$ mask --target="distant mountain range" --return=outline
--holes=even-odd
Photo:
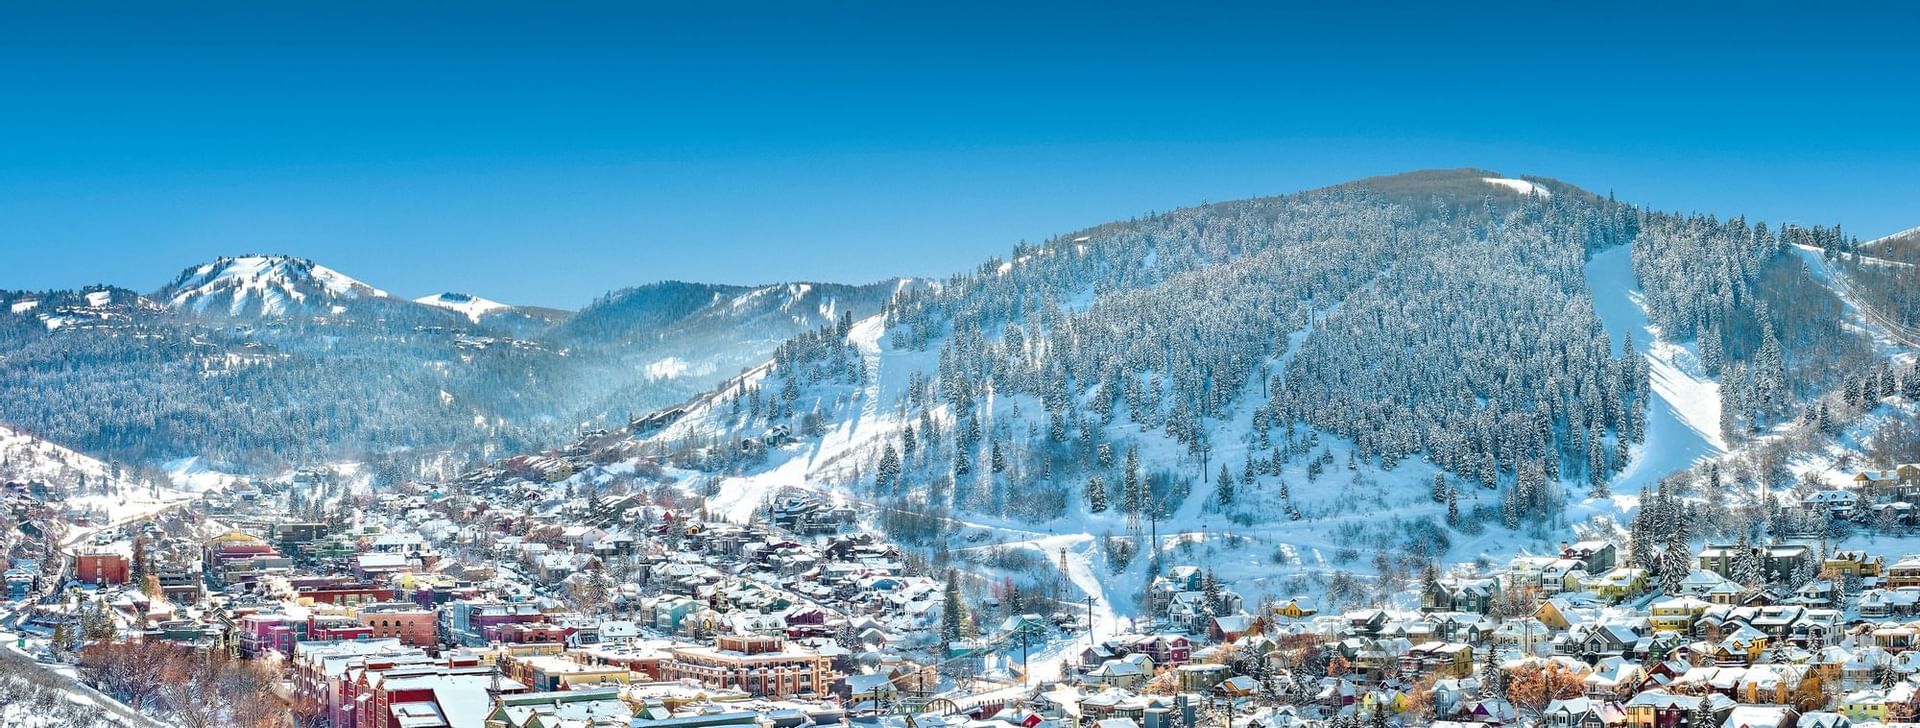
[[[556,440],[584,427],[625,421],[625,417],[684,399],[768,355],[780,342],[843,313],[870,316],[903,284],[896,280],[861,286],[796,283],[755,287],[665,282],[614,292],[578,312],[506,304],[454,291],[409,301],[311,260],[282,255],[240,255],[193,266],[150,295],[108,286],[69,291],[0,291],[0,421],[83,451],[134,462],[199,456],[240,470],[345,458],[387,462],[399,477],[425,463],[443,465]]]
[[[1715,448],[1802,415],[1820,397],[1907,346],[1920,313],[1910,235],[1861,246],[1836,227],[1784,227],[1642,210],[1549,178],[1435,169],[1282,196],[1213,204],[1094,226],[1015,249],[939,282],[899,279],[861,285],[805,283],[741,286],[666,281],[608,293],[578,312],[516,306],[460,291],[408,300],[301,257],[246,254],[193,266],[151,295],[110,287],[48,292],[0,291],[0,422],[104,459],[149,463],[199,455],[207,465],[254,470],[336,459],[366,460],[385,478],[446,474],[491,457],[544,449],[575,434],[683,402],[687,416],[645,439],[658,455],[713,475],[846,484],[875,496],[924,498],[948,507],[1038,519],[1073,513],[1089,476],[1118,488],[1112,452],[1138,447],[1154,454],[1154,499],[1207,484],[1220,466],[1259,478],[1302,466],[1308,434],[1343,443],[1343,454],[1386,471],[1413,460],[1489,488],[1528,482],[1516,509],[1544,515],[1575,495],[1537,483],[1643,482],[1649,435],[1677,417]],[[818,448],[800,468],[762,459],[751,446],[776,431]],[[1645,323],[1620,324],[1623,305]]]

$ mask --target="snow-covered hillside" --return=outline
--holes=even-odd
[[[0,424],[0,482],[45,483],[55,488],[62,510],[71,515],[84,515],[116,523],[160,511],[232,481],[234,477],[207,469],[195,459],[182,460],[161,471],[140,470],[102,461],[29,434],[16,427]]]
[[[1631,341],[1634,350],[1644,353],[1656,399],[1649,404],[1646,443],[1638,446],[1626,469],[1615,476],[1614,489],[1625,494],[1652,485],[1662,476],[1724,452],[1726,447],[1720,433],[1720,406],[1718,386],[1702,369],[1693,346],[1665,340],[1657,327],[1648,320],[1639,286],[1633,275],[1630,247],[1620,246],[1594,254],[1586,267],[1586,282],[1593,292],[1596,312],[1614,341]]]
[[[112,468],[98,460],[33,436],[16,428],[0,424],[0,480],[25,482],[34,480],[63,484],[94,482],[116,486],[122,484],[114,478]]]
[[[1589,473],[1630,472],[1633,460],[1614,456],[1640,437],[1627,423],[1647,406],[1646,367],[1615,356],[1582,286],[1584,251],[1618,239],[1605,225],[1580,229],[1573,245],[1556,220],[1564,204],[1601,219],[1624,212],[1588,195],[1517,189],[1520,208],[1495,213],[1480,204],[1488,180],[1456,173],[1393,181],[1392,199],[1347,190],[1212,206],[1065,236],[980,265],[977,273],[898,304],[888,313],[808,334],[782,347],[775,361],[730,382],[647,442],[697,473],[712,511],[744,519],[782,489],[801,486],[856,504],[897,537],[964,558],[996,559],[1012,550],[1066,569],[1065,579],[1109,605],[1116,619],[1139,613],[1137,599],[1156,570],[1182,563],[1212,568],[1251,599],[1319,593],[1338,603],[1393,597],[1425,563],[1504,558],[1521,548],[1544,549],[1581,529],[1610,529],[1633,498],[1589,491]],[[1430,200],[1452,194],[1454,218],[1414,211],[1396,200]],[[1605,275],[1632,277],[1622,258],[1602,260]],[[1570,355],[1536,361],[1539,342]],[[1643,347],[1653,339],[1644,317],[1635,322]]]
[[[1794,414],[1793,391],[1820,391],[1857,362],[1858,343],[1830,324],[1839,307],[1791,308],[1825,283],[1792,263],[1789,242],[1834,241],[1835,229],[1783,228],[1638,211],[1560,183],[1460,170],[1417,173],[1285,197],[1212,205],[1084,230],[1013,251],[924,293],[900,297],[884,314],[798,336],[766,363],[691,403],[679,419],[644,442],[709,495],[710,510],[743,519],[785,488],[807,488],[862,507],[874,527],[993,576],[1015,552],[1052,573],[1011,575],[1066,583],[1110,606],[1095,617],[1119,628],[1157,568],[1184,563],[1214,569],[1249,599],[1313,593],[1336,604],[1394,598],[1425,563],[1459,564],[1548,551],[1566,537],[1622,534],[1643,489],[1694,465],[1728,457],[1727,431],[1748,442]],[[1724,407],[1721,370],[1738,375],[1734,410]]]
[[[1536,195],[1549,198],[1552,194],[1551,189],[1541,184],[1522,179],[1491,177],[1486,177],[1482,180],[1491,185],[1507,189],[1523,195]]]
[[[1546,549],[1572,527],[1565,524],[1519,534],[1495,526],[1460,535],[1443,528],[1448,506],[1432,497],[1436,467],[1409,461],[1388,472],[1373,464],[1346,465],[1352,444],[1331,435],[1303,431],[1299,441],[1315,455],[1330,453],[1332,465],[1303,457],[1240,487],[1234,506],[1219,507],[1208,484],[1198,483],[1177,509],[1153,523],[1140,522],[1138,536],[1158,535],[1163,564],[1188,563],[1210,567],[1250,599],[1343,591],[1354,598],[1384,571],[1400,580],[1417,571],[1413,553],[1458,562],[1503,558],[1522,548]],[[903,507],[903,503],[877,497],[850,486],[856,471],[867,467],[912,423],[896,406],[917,380],[935,373],[939,359],[930,352],[895,348],[884,338],[882,316],[856,322],[848,336],[875,377],[864,385],[841,385],[822,395],[822,418],[833,424],[820,436],[770,450],[764,465],[737,476],[719,477],[709,511],[742,521],[782,490],[799,485],[870,512]],[[1073,587],[1096,598],[1096,628],[1104,633],[1129,627],[1140,612],[1136,600],[1150,577],[1151,560],[1141,555],[1122,564],[1103,547],[1107,539],[1128,540],[1135,531],[1118,509],[1093,514],[1077,501],[1058,517],[1036,521],[923,506],[943,513],[962,536],[954,543],[960,558],[1008,550],[1025,551],[1046,564],[1065,560]],[[1145,470],[1199,465],[1167,436],[1118,421],[1108,427],[1109,437],[1134,443]],[[722,397],[703,402],[653,440],[718,438],[730,429],[731,408]],[[1219,448],[1214,461],[1233,463],[1235,479],[1245,457],[1266,454],[1250,441],[1250,405],[1234,418],[1209,425]],[[1045,427],[1045,408],[1025,395],[991,400],[980,413],[1012,432]],[[1499,492],[1468,485],[1459,491],[1457,508],[1483,515],[1498,508]],[[735,387],[752,387],[764,378],[765,370],[737,381]],[[950,424],[951,409],[934,407],[933,419]]]
[[[483,315],[511,308],[508,305],[469,294],[454,292],[445,292],[414,299],[418,303],[459,312],[474,322],[478,322]]]

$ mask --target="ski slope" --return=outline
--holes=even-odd
[[[1623,245],[1592,255],[1585,270],[1586,282],[1593,293],[1595,310],[1612,341],[1630,339],[1647,360],[1654,399],[1649,404],[1645,443],[1635,447],[1631,463],[1616,476],[1611,487],[1623,495],[1652,484],[1670,472],[1687,468],[1699,460],[1723,454],[1727,448],[1719,432],[1720,407],[1719,384],[1705,374],[1692,345],[1666,340],[1648,318],[1637,279],[1632,271],[1631,246]]]
[[[1851,292],[1846,276],[1832,267],[1825,258],[1824,251],[1816,247],[1796,245],[1792,249],[1800,258],[1810,274],[1826,286],[1840,299],[1848,314],[1848,326],[1870,338],[1880,356],[1903,359],[1909,347],[1920,346],[1920,332],[1904,327],[1860,303]],[[1870,260],[1862,256],[1859,260]]]

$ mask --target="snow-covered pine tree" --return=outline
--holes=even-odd
[[[1107,486],[1102,476],[1096,474],[1089,477],[1085,489],[1085,496],[1089,513],[1101,513],[1107,510],[1108,506],[1107,499]]]
[[[1227,506],[1232,504],[1234,497],[1234,482],[1233,477],[1225,463],[1222,463],[1215,484],[1215,499],[1217,504],[1221,506]]]
[[[886,494],[892,492],[896,489],[901,469],[901,463],[893,445],[890,443],[884,446],[880,459],[875,469],[875,490]]]
[[[1766,581],[1759,555],[1751,543],[1746,532],[1742,531],[1739,535],[1735,545],[1729,570],[1730,577],[1733,581],[1750,590],[1756,590],[1764,586]]]
[[[1656,574],[1663,594],[1677,594],[1680,585],[1693,570],[1694,560],[1690,545],[1690,521],[1684,514],[1684,507],[1671,501],[1670,497],[1663,494],[1662,499],[1668,503],[1661,509],[1667,513],[1659,527],[1665,535],[1664,546],[1659,558]]]
[[[965,637],[966,613],[957,569],[949,568],[946,573],[945,585],[943,595],[941,626],[942,659],[951,651],[951,646]]]

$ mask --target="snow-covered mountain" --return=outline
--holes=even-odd
[[[274,316],[338,313],[346,302],[374,298],[387,298],[386,292],[309,260],[285,255],[245,255],[223,258],[184,270],[179,277],[156,293],[154,297],[180,310],[199,314],[213,311],[235,316],[247,315]]]
[[[281,255],[247,255],[195,265],[150,297],[119,288],[0,293],[0,422],[15,423],[82,450],[140,463],[203,455],[219,466],[267,468],[388,451],[394,474],[427,462],[461,462],[493,452],[537,446],[569,435],[584,422],[623,423],[627,415],[682,400],[771,353],[779,343],[837,314],[871,315],[886,299],[893,285],[857,286],[803,284],[754,287],[655,284],[614,294],[583,313],[507,305],[469,294],[447,292],[411,301],[311,260]],[[664,290],[698,289],[699,305],[687,307]]]
[[[1852,298],[1794,251],[1850,247],[1838,228],[1781,227],[1641,210],[1548,178],[1444,169],[1373,179],[1293,195],[1208,205],[1065,233],[931,286],[908,289],[876,316],[824,324],[781,345],[773,358],[678,408],[666,427],[635,433],[641,451],[695,472],[713,510],[744,518],[782,488],[807,487],[861,504],[899,540],[958,552],[1027,550],[1127,604],[1163,559],[1207,560],[1254,597],[1307,589],[1343,599],[1402,583],[1421,561],[1503,557],[1584,531],[1613,529],[1639,489],[1696,463],[1724,457],[1811,411],[1815,399],[1894,354],[1848,318]]]
[[[910,289],[916,284],[907,278],[862,285],[792,283],[757,286],[716,285],[668,281],[609,293],[555,329],[554,339],[582,351],[618,351],[622,365],[642,368],[657,379],[704,379],[731,374],[760,361],[778,345],[794,336],[848,316],[863,317],[874,313],[901,291]]]

